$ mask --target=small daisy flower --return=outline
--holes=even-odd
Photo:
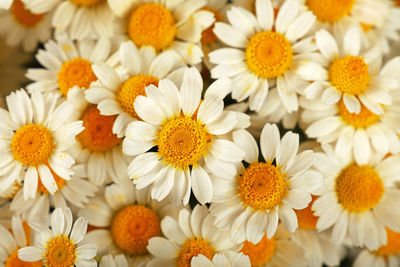
[[[294,232],[298,226],[297,216],[293,209],[305,209],[311,200],[310,194],[322,186],[323,179],[320,173],[308,169],[312,165],[313,151],[304,151],[298,154],[299,140],[299,135],[288,131],[280,140],[279,128],[274,124],[266,124],[261,132],[260,145],[262,154],[265,161],[259,161],[259,150],[255,139],[246,130],[238,130],[233,133],[233,139],[246,153],[244,160],[247,166],[239,165],[237,174],[233,179],[229,177],[217,177],[213,180],[214,191],[213,202],[211,206],[211,213],[216,219],[216,226],[220,228],[229,228],[231,239],[238,243],[247,240],[257,244],[267,232],[267,238],[271,238],[275,233],[280,219],[288,231]]]
[[[326,187],[323,193],[314,203],[312,207],[318,217],[317,226],[318,232],[332,227],[332,240],[338,245],[348,236],[356,246],[365,246],[369,249],[373,250],[387,243],[386,227],[400,232],[400,208],[396,205],[400,200],[400,192],[395,186],[395,181],[399,180],[400,155],[385,157],[379,154],[371,155],[367,162],[361,165],[356,163],[351,155],[337,157],[330,146],[324,144],[323,148],[326,153],[315,153],[315,167],[324,174]]]
[[[211,201],[213,189],[212,183],[207,169],[213,173],[234,175],[236,172],[234,164],[239,163],[243,158],[244,153],[241,148],[230,141],[219,137],[230,132],[236,125],[238,121],[236,112],[230,111],[224,111],[223,101],[216,95],[207,95],[204,100],[200,100],[204,82],[196,68],[186,68],[180,90],[169,80],[165,79],[159,81],[159,87],[152,85],[148,86],[145,91],[147,96],[137,96],[134,105],[135,111],[143,121],[134,121],[129,124],[126,133],[126,137],[123,142],[123,152],[128,155],[137,156],[128,167],[128,174],[139,189],[152,185],[152,198],[162,200],[170,193],[175,184],[175,190],[179,195],[173,197],[183,200],[184,205],[188,203],[191,189],[199,202],[203,204]],[[224,84],[217,81],[209,87],[218,87]]]
[[[213,13],[202,9],[206,4],[207,0],[186,0],[180,1],[168,0],[164,1],[152,0],[125,0],[121,2],[120,0],[110,0],[110,6],[116,14],[122,18],[119,24],[119,31],[128,38],[138,47],[147,46],[151,46],[158,52],[171,49],[177,52],[185,63],[192,65],[200,63],[204,54],[198,44],[202,36],[202,31],[209,27],[214,21],[214,17]]]
[[[130,40],[121,44],[119,51],[119,56],[122,66],[126,71],[129,76],[126,79],[123,74],[119,74],[109,66],[105,64],[92,66],[95,74],[99,79],[100,83],[93,84],[90,89],[85,91],[85,97],[91,103],[96,104],[102,115],[117,115],[113,128],[113,132],[120,138],[125,136],[125,132],[127,125],[131,122],[139,119],[134,109],[133,104],[137,96],[145,94],[145,87],[151,84],[158,86],[159,80],[167,77],[178,65],[179,56],[173,51],[167,51],[157,55],[153,47],[146,46],[138,49]]]
[[[202,254],[197,255],[199,256],[192,257],[191,263],[191,267],[236,267],[234,266],[241,267],[251,267],[250,258],[242,253],[230,252],[231,253],[219,254],[215,254],[211,260]]]
[[[99,267],[129,267],[128,262],[128,261],[124,255],[122,254],[114,257],[111,255],[106,255],[102,257],[100,262]]]
[[[0,141],[0,146],[2,149],[0,156],[0,172],[2,176],[0,183],[0,188],[7,188],[17,180],[22,178],[24,182],[23,194],[25,199],[34,197],[38,187],[39,181],[50,194],[54,194],[59,189],[55,179],[56,174],[62,180],[70,180],[73,171],[71,167],[75,161],[66,151],[75,141],[75,136],[83,130],[82,121],[71,121],[71,115],[74,107],[65,101],[60,101],[58,95],[52,94],[43,95],[35,91],[30,98],[25,91],[21,89],[9,95],[6,99],[9,112],[0,108],[1,119],[2,123],[0,127],[2,135]]]
[[[91,244],[80,244],[85,236],[87,228],[87,221],[81,217],[77,219],[72,226],[73,220],[71,210],[68,208],[56,208],[51,215],[51,229],[49,229],[46,223],[36,220],[29,220],[29,226],[38,233],[38,235],[35,241],[35,246],[30,246],[22,248],[18,250],[18,258],[24,261],[33,262],[41,260],[43,265],[50,267],[69,266],[97,266],[97,262],[93,259],[96,255],[96,246]]]
[[[214,32],[222,42],[226,43],[230,47],[215,50],[209,54],[210,62],[218,65],[210,71],[212,78],[219,78],[225,76],[233,79],[232,98],[240,102],[249,98],[250,110],[259,111],[267,98],[269,87],[276,85],[280,99],[289,113],[298,109],[297,92],[307,85],[302,75],[297,70],[303,62],[312,59],[312,53],[316,48],[310,38],[304,38],[312,27],[315,19],[311,12],[300,12],[300,4],[293,0],[286,1],[279,9],[276,18],[271,0],[256,0],[256,15],[240,7],[233,7],[226,13],[230,24],[219,22],[215,23]]]
[[[94,230],[90,231],[86,237],[86,241],[97,245],[99,255],[113,254],[114,255],[123,253],[128,259],[132,260],[132,266],[144,266],[147,262],[153,258],[148,252],[147,247],[149,239],[155,236],[161,236],[161,220],[167,215],[175,216],[175,211],[180,209],[181,206],[172,205],[168,201],[159,202],[150,199],[150,190],[135,190],[133,184],[127,179],[105,187],[104,196],[99,197],[91,200],[91,202],[78,212],[79,216],[85,217],[90,225],[94,227]]]
[[[22,0],[13,0],[9,11],[0,11],[0,33],[5,39],[9,46],[16,46],[22,43],[23,50],[26,52],[33,52],[37,47],[38,43],[47,41],[51,36],[52,31],[51,26],[52,12],[45,12],[36,14],[26,7]]]
[[[154,237],[149,240],[148,250],[155,258],[146,266],[170,266],[187,267],[191,266],[191,262],[192,258],[199,255],[203,255],[210,260],[217,254],[224,254],[230,251],[236,252],[241,247],[231,242],[226,232],[217,229],[213,223],[213,219],[209,213],[206,206],[196,205],[192,212],[185,209],[179,210],[178,220],[168,216],[161,221],[161,229],[165,237]]]

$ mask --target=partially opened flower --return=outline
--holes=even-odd
[[[231,253],[220,254],[216,254],[212,257],[212,261],[202,254],[197,255],[199,256],[192,257],[191,263],[191,267],[251,267],[250,258],[242,253],[230,252]]]

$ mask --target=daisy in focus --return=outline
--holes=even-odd
[[[261,132],[260,143],[261,151],[265,161],[259,161],[259,150],[255,139],[246,130],[238,130],[233,133],[233,139],[246,153],[244,159],[247,165],[239,164],[237,174],[234,178],[228,177],[214,177],[213,182],[214,192],[212,204],[210,210],[215,219],[216,226],[220,228],[229,228],[231,239],[238,243],[247,240],[257,244],[263,237],[265,232],[268,239],[274,235],[280,219],[285,228],[292,232],[298,228],[298,221],[294,209],[305,209],[312,199],[310,193],[315,193],[323,184],[323,178],[320,173],[309,169],[312,164],[313,152],[308,150],[297,154],[299,145],[299,135],[288,131],[280,140],[279,128],[274,124],[266,124]]]
[[[72,214],[70,208],[56,208],[51,215],[51,229],[49,229],[46,223],[38,220],[29,220],[29,226],[38,233],[34,246],[24,247],[18,250],[18,258],[24,261],[31,262],[42,261],[42,264],[49,267],[70,266],[80,266],[93,267],[97,266],[97,262],[93,259],[96,254],[96,246],[91,244],[80,244],[85,236],[87,228],[87,221],[81,217],[76,220],[74,224]]]
[[[259,111],[267,99],[269,88],[276,85],[281,102],[289,113],[298,110],[297,93],[301,91],[307,84],[298,69],[304,61],[312,60],[316,46],[306,35],[313,26],[315,19],[311,12],[301,12],[299,2],[295,0],[287,0],[279,9],[275,17],[274,8],[271,1],[257,0],[255,14],[239,7],[233,7],[226,13],[230,24],[219,22],[215,23],[214,32],[220,40],[230,47],[218,49],[209,54],[210,62],[217,65],[211,72],[212,79],[226,76],[233,79],[232,98],[240,102],[248,98],[250,103],[250,110]]]
[[[202,254],[197,255],[199,256],[192,257],[191,263],[190,267],[251,267],[251,264],[248,256],[247,256],[242,253],[238,253],[233,252],[229,253],[221,254],[216,254],[212,257],[212,261]]]
[[[75,136],[83,130],[82,121],[71,121],[71,115],[74,107],[65,101],[60,101],[58,95],[52,94],[43,94],[35,92],[30,96],[22,89],[10,94],[6,99],[8,110],[0,109],[1,122],[0,127],[1,133],[0,146],[2,149],[0,156],[0,173],[2,176],[0,180],[0,188],[5,189],[14,183],[18,178],[24,180],[23,189],[24,199],[34,198],[40,183],[51,195],[59,190],[55,177],[58,176],[60,180],[70,180],[73,173],[71,166],[76,162],[66,151],[75,141]]]
[[[349,237],[355,246],[364,246],[373,251],[388,242],[385,226],[395,231],[400,231],[400,209],[397,204],[400,200],[400,191],[395,187],[395,183],[400,177],[400,155],[386,156],[377,153],[369,157],[368,161],[361,165],[356,163],[351,155],[337,157],[330,146],[324,144],[323,148],[325,153],[315,153],[316,161],[315,166],[325,177],[325,189],[319,198],[315,200],[312,209],[318,217],[317,226],[318,232],[332,228],[332,241],[339,245],[345,238]]]

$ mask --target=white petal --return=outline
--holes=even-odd
[[[96,64],[92,66],[93,71],[99,80],[105,85],[109,88],[114,91],[118,89],[120,84],[121,84],[121,81],[118,75],[109,65],[103,64]]]
[[[285,33],[289,26],[296,17],[300,9],[300,5],[298,1],[290,0],[289,1],[285,1],[284,3],[279,10],[275,23],[276,32]]]
[[[280,135],[279,130],[276,124],[266,124],[263,129],[261,133],[260,141],[261,151],[263,156],[266,161],[271,161],[277,156],[278,152],[280,149]]]
[[[361,110],[361,105],[358,99],[353,95],[344,94],[343,97],[343,99],[345,106],[350,113],[352,113],[359,114]]]
[[[149,98],[140,95],[136,97],[134,104],[134,108],[139,117],[143,120],[151,124],[158,125],[162,124],[165,120],[165,116],[161,109]]]
[[[147,250],[152,254],[162,259],[172,259],[176,257],[176,254],[179,248],[175,244],[164,238],[160,237],[154,237],[150,239],[149,240]]]
[[[320,50],[322,55],[328,60],[332,62],[333,61],[338,57],[339,53],[338,47],[336,41],[330,33],[324,29],[322,29],[315,33],[315,38],[318,49]]]
[[[233,163],[242,161],[244,157],[245,153],[244,152],[239,146],[234,143],[230,141],[221,139],[216,139],[218,140],[214,140],[211,144],[210,151],[213,156],[217,159]]]
[[[220,22],[216,22],[213,30],[217,37],[223,42],[230,46],[238,48],[245,48],[247,44],[248,41],[245,35],[228,24]]]
[[[358,27],[351,27],[345,34],[343,43],[345,55],[351,55],[356,56],[359,54],[361,47],[361,40],[360,31]]]
[[[211,123],[217,119],[221,114],[223,110],[224,106],[224,104],[222,100],[216,95],[209,95],[209,96],[205,98],[203,102],[201,103],[199,108],[197,117],[198,119],[199,120],[205,124],[207,124]]]
[[[367,164],[369,160],[370,156],[370,143],[366,131],[362,129],[358,129],[355,134],[354,137],[354,156],[357,163],[357,164],[362,165]]]
[[[291,42],[293,42],[307,34],[309,31],[313,26],[316,19],[315,15],[310,11],[303,13],[296,18],[289,26],[285,35],[287,39]]]
[[[38,261],[42,259],[43,255],[43,251],[40,249],[36,247],[28,246],[30,247],[25,247],[18,250],[18,258],[19,258],[24,261],[31,262]]]
[[[192,188],[193,193],[198,201],[199,201],[199,203],[203,204],[211,202],[213,193],[213,188],[210,177],[201,166],[193,166],[191,174]]]
[[[282,138],[279,153],[276,158],[277,164],[281,165],[279,166],[284,166],[284,170],[289,169],[297,153],[299,145],[299,135],[291,132],[287,132]]]
[[[87,220],[82,217],[79,217],[75,222],[72,229],[70,237],[71,241],[78,243],[81,241],[82,241],[85,236],[87,229],[87,224],[88,226]]]
[[[253,163],[258,162],[258,158],[259,154],[258,147],[255,139],[254,138],[248,131],[244,130],[238,130],[234,132],[233,133],[233,139],[234,143],[241,147],[244,152],[245,150],[245,153],[244,160],[249,163]]]
[[[311,195],[305,191],[301,190],[292,189],[291,191],[290,189],[286,197],[283,201],[286,204],[291,207],[291,208],[300,210],[306,208],[311,201]]]
[[[330,105],[337,103],[341,98],[341,95],[343,94],[333,87],[328,87],[324,92],[322,95],[322,101],[327,104],[331,104]]]
[[[50,194],[54,194],[58,189],[57,185],[52,174],[47,166],[42,164],[38,166],[38,172],[42,183],[49,192]]]
[[[255,3],[255,7],[258,21],[261,28],[266,31],[270,31],[272,28],[274,20],[274,10],[271,1],[256,1]]]
[[[279,208],[279,216],[282,222],[282,223],[288,231],[293,232],[297,229],[298,225],[296,213],[293,210],[293,209],[285,205],[281,205]]]
[[[202,78],[199,72],[196,68],[192,67],[185,70],[180,92],[182,99],[182,110],[185,115],[192,115],[197,109],[199,105],[202,91],[203,87],[203,83]]]

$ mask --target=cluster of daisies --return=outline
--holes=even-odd
[[[0,91],[5,99],[0,102],[0,266],[11,267],[93,267],[171,267],[338,266],[344,262],[355,267],[400,267],[400,0],[0,0]]]

